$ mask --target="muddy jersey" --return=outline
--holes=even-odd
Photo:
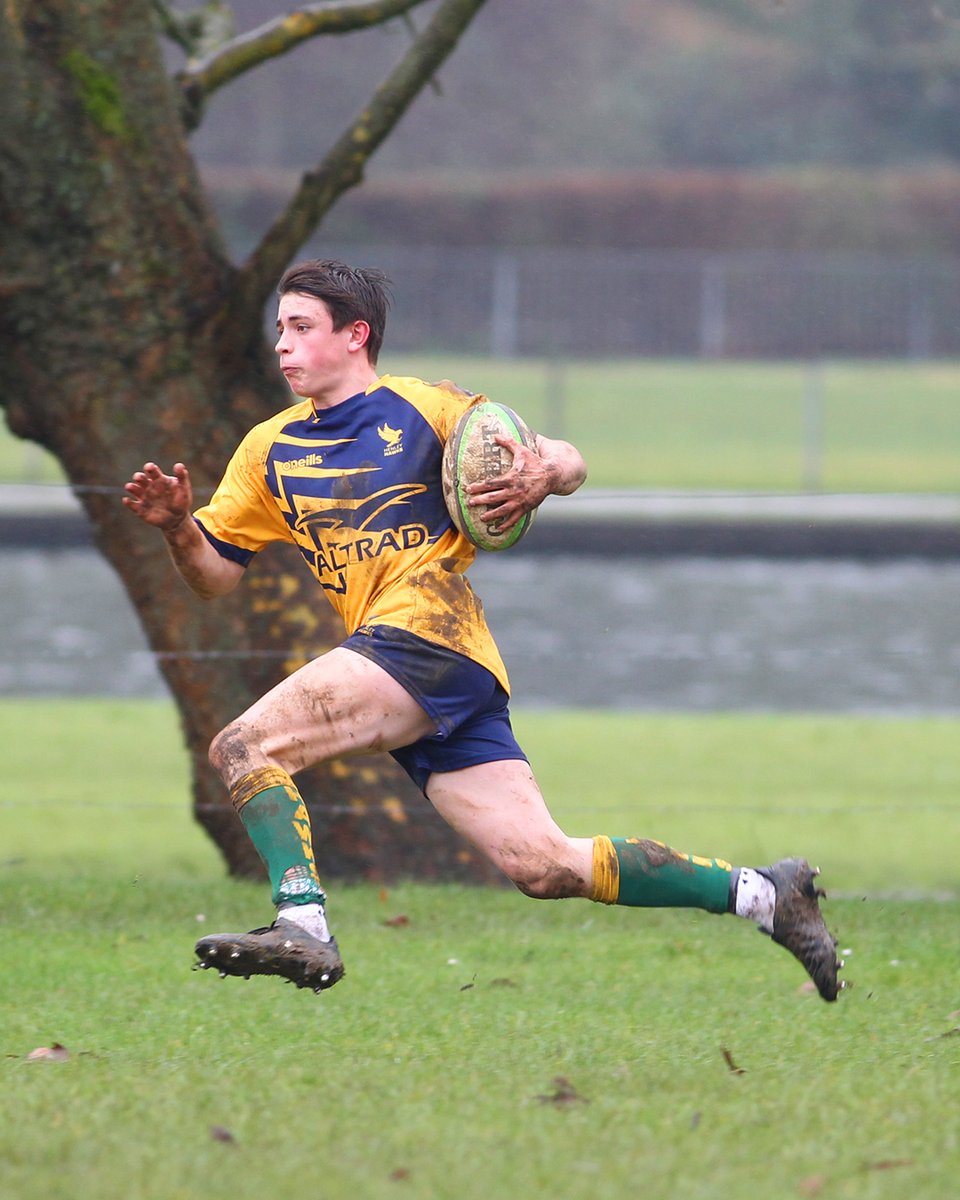
[[[245,566],[267,544],[284,540],[295,544],[344,622],[348,635],[364,624],[382,624],[397,627],[454,650],[485,666],[508,688],[505,667],[485,621],[482,606],[463,574],[477,551],[454,527],[442,497],[441,468],[443,446],[463,410],[480,400],[446,383],[431,385],[416,379],[382,376],[364,392],[319,413],[307,399],[254,427],[239,445],[211,501],[193,514],[201,530],[220,554]]]

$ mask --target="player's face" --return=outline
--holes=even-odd
[[[342,330],[334,331],[332,318],[325,304],[314,297],[298,293],[287,293],[280,299],[277,323],[278,339],[275,346],[281,371],[293,392],[300,397],[311,397],[321,402],[333,396],[353,366],[366,341],[367,327],[365,322],[348,323]]]

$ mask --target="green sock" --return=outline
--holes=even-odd
[[[639,907],[694,907],[717,913],[729,912],[730,887],[733,867],[725,861],[680,853],[660,842],[634,838],[610,838],[601,836],[594,839],[594,865],[592,899],[605,903]]]
[[[299,791],[288,773],[279,768],[267,767],[251,772],[239,780],[231,789],[231,800],[268,872],[274,905],[291,904],[325,903],[326,897],[320,885],[312,845],[310,818]]]

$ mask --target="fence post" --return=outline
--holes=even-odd
[[[724,354],[725,338],[725,293],[722,261],[716,258],[707,258],[703,264],[701,274],[700,332],[701,357],[720,357]]]
[[[803,487],[806,492],[818,492],[823,490],[824,430],[824,371],[822,362],[809,362],[804,366],[803,381]]]
[[[490,339],[491,355],[495,358],[510,358],[516,355],[518,346],[519,288],[519,268],[516,254],[498,253],[495,258],[491,294]]]
[[[920,263],[915,263],[910,273],[907,340],[909,356],[914,359],[930,359],[932,350],[932,316],[930,291],[927,273]]]
[[[552,355],[545,360],[545,389],[544,420],[549,423],[549,437],[562,440],[566,440],[567,414],[567,363],[557,355]]]

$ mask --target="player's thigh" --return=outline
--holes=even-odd
[[[573,879],[589,882],[592,870],[592,839],[570,838],[560,828],[549,811],[528,763],[521,760],[505,760],[476,765],[452,772],[434,773],[427,782],[427,797],[447,823],[479,849],[511,878],[520,883],[541,877],[544,873],[555,872]]]
[[[350,650],[338,647],[298,669],[249,708],[230,728],[250,747],[291,773],[334,757],[394,749],[435,732],[435,724],[413,698],[384,668]]]

